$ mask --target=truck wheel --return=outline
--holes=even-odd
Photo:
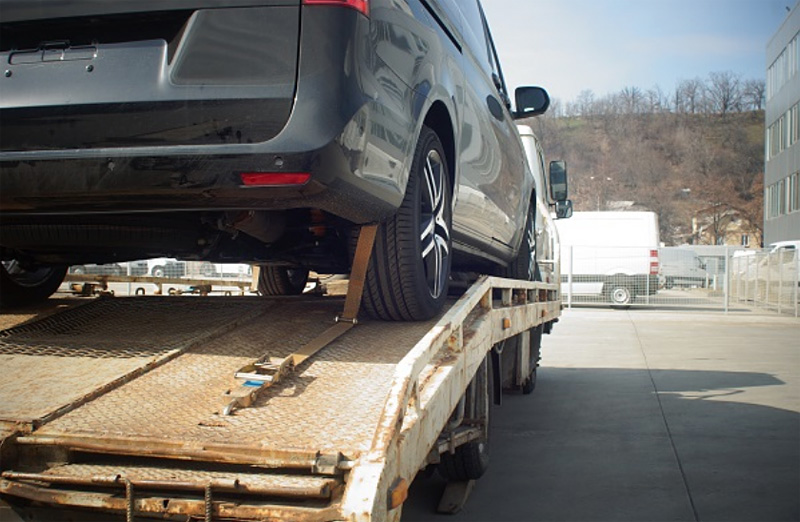
[[[68,266],[53,266],[25,267],[16,260],[0,262],[0,307],[13,307],[31,304],[46,300],[56,291],[62,282],[67,272]]]
[[[529,376],[522,384],[520,388],[521,392],[525,395],[529,395],[535,390],[537,379],[537,373],[540,357],[542,336],[544,332],[544,325],[540,325],[537,327],[530,330],[530,366],[531,370]]]
[[[201,264],[199,269],[200,273],[203,277],[210,278],[214,276],[215,272],[215,266],[211,263],[206,261]]]
[[[612,285],[608,293],[609,299],[613,306],[629,306],[632,300],[632,293],[630,288],[624,285],[616,284],[617,285]]]
[[[508,267],[506,275],[510,278],[519,279],[530,281],[540,281],[541,277],[536,258],[536,242],[535,219],[535,213],[534,198],[529,202],[524,234],[518,253],[512,264]]]
[[[449,172],[443,147],[436,133],[430,128],[423,126],[415,152],[404,199],[396,214],[379,226],[364,290],[363,307],[368,314],[382,320],[418,321],[430,319],[440,312],[447,297],[451,263],[451,232],[452,214]]]
[[[161,278],[165,276],[165,268],[162,266],[158,266],[153,268],[151,273],[153,277]]]
[[[479,439],[468,442],[456,448],[454,453],[445,453],[441,455],[438,470],[441,476],[448,481],[460,481],[475,480],[481,477],[489,467],[489,417],[490,400],[489,396],[490,384],[489,358],[487,355],[466,391],[465,419],[482,421],[483,431],[482,435]]]
[[[302,294],[307,282],[309,272],[306,268],[268,265],[261,265],[258,282],[258,293],[263,296],[297,295]]]

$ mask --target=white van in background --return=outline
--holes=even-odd
[[[658,219],[656,213],[632,211],[628,212],[607,211],[603,212],[575,212],[571,219],[556,222],[561,244],[562,293],[572,296],[586,296],[599,297],[617,306],[627,306],[638,296],[656,294],[659,284],[659,268],[658,251],[660,245]]]
[[[676,287],[695,287],[706,288],[713,277],[707,272],[706,267],[695,252],[689,248],[677,247],[664,247],[659,250],[660,273],[664,288],[669,289]]]

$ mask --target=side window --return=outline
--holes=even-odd
[[[484,16],[484,24],[487,37],[487,43],[489,47],[491,70],[496,87],[505,100],[510,109],[510,103],[502,72],[492,37]]]
[[[488,74],[492,72],[492,60],[490,56],[486,34],[484,21],[480,7],[476,0],[461,0],[456,3],[457,7],[461,14],[464,22],[463,35],[466,43],[478,62]]]

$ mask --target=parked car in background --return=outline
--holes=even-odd
[[[173,258],[158,257],[154,258],[138,260],[127,263],[129,275],[136,276],[145,276],[169,278],[176,278],[186,276],[186,263]]]
[[[366,311],[382,319],[417,320],[436,316],[446,300],[451,269],[503,274],[529,257],[525,239],[535,186],[513,120],[544,113],[550,101],[540,87],[517,88],[513,106],[482,7],[477,0],[340,1],[300,0],[188,0],[183,2],[0,0],[2,12],[0,57],[6,70],[0,102],[0,257],[0,304],[10,306],[46,298],[59,284],[68,265],[158,257],[262,264],[262,293],[302,293],[309,268],[322,273],[349,273],[353,240],[361,224],[380,222],[363,301]]]
[[[119,264],[114,263],[112,264],[97,265],[91,264],[70,266],[68,272],[71,274],[82,275],[86,274],[91,275],[101,275],[116,276],[125,275],[126,271],[125,267]]]
[[[794,294],[793,286],[800,285],[800,279],[797,278],[800,273],[800,241],[794,240],[787,240],[769,244],[767,255],[760,259],[756,273],[759,280],[772,284],[781,284],[784,288],[784,290]],[[790,282],[796,283],[794,285],[784,284]]]
[[[659,251],[660,272],[664,288],[669,289],[676,287],[697,287],[704,288],[708,286],[710,278],[705,266],[694,251],[686,248],[676,247],[661,247]]]
[[[657,214],[650,212],[627,212],[608,211],[604,212],[575,212],[571,219],[556,221],[561,243],[562,292],[578,296],[599,297],[616,306],[628,306],[638,296],[656,294],[659,286],[659,254],[660,240]]]
[[[200,276],[210,278],[226,278],[247,279],[252,277],[252,266],[247,264],[235,263],[217,263],[203,262],[199,267]]]

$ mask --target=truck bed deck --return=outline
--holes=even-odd
[[[129,369],[184,348],[174,359],[41,427],[34,436],[58,439],[102,440],[106,446],[144,438],[153,444],[190,446],[194,444],[248,446],[261,451],[338,451],[352,459],[370,447],[396,365],[434,323],[393,324],[364,322],[279,383],[262,394],[253,406],[239,410],[230,416],[220,415],[225,391],[235,386],[234,371],[265,354],[280,358],[290,354],[328,327],[343,304],[340,299],[259,300],[203,299],[204,308],[198,309],[199,299],[177,297],[143,303],[145,299],[114,299],[115,316],[122,317],[153,313],[167,299],[172,309],[168,323],[174,328],[161,343],[149,343],[146,349],[124,329],[118,330],[118,325],[85,324],[84,328],[104,328],[102,346],[94,345],[95,356]],[[54,340],[55,349],[72,350],[68,342]],[[94,370],[93,358],[81,362]],[[236,320],[238,326],[232,330],[227,322]],[[229,331],[217,334],[224,324]],[[111,304],[97,302],[103,309]],[[98,321],[103,316],[95,310]]]
[[[353,520],[397,519],[400,511],[386,505],[386,493],[401,476],[410,480],[429,455],[451,412],[492,344],[558,316],[560,303],[547,299],[556,286],[483,278],[437,320],[415,323],[364,321],[302,364],[278,383],[262,392],[254,404],[224,416],[225,393],[238,385],[234,372],[259,358],[289,356],[332,325],[344,302],[342,298],[317,296],[285,298],[223,297],[141,297],[100,299],[0,332],[0,361],[5,375],[0,384],[0,456],[3,460],[0,494],[24,498],[37,504],[108,510],[140,516],[252,519]]]

